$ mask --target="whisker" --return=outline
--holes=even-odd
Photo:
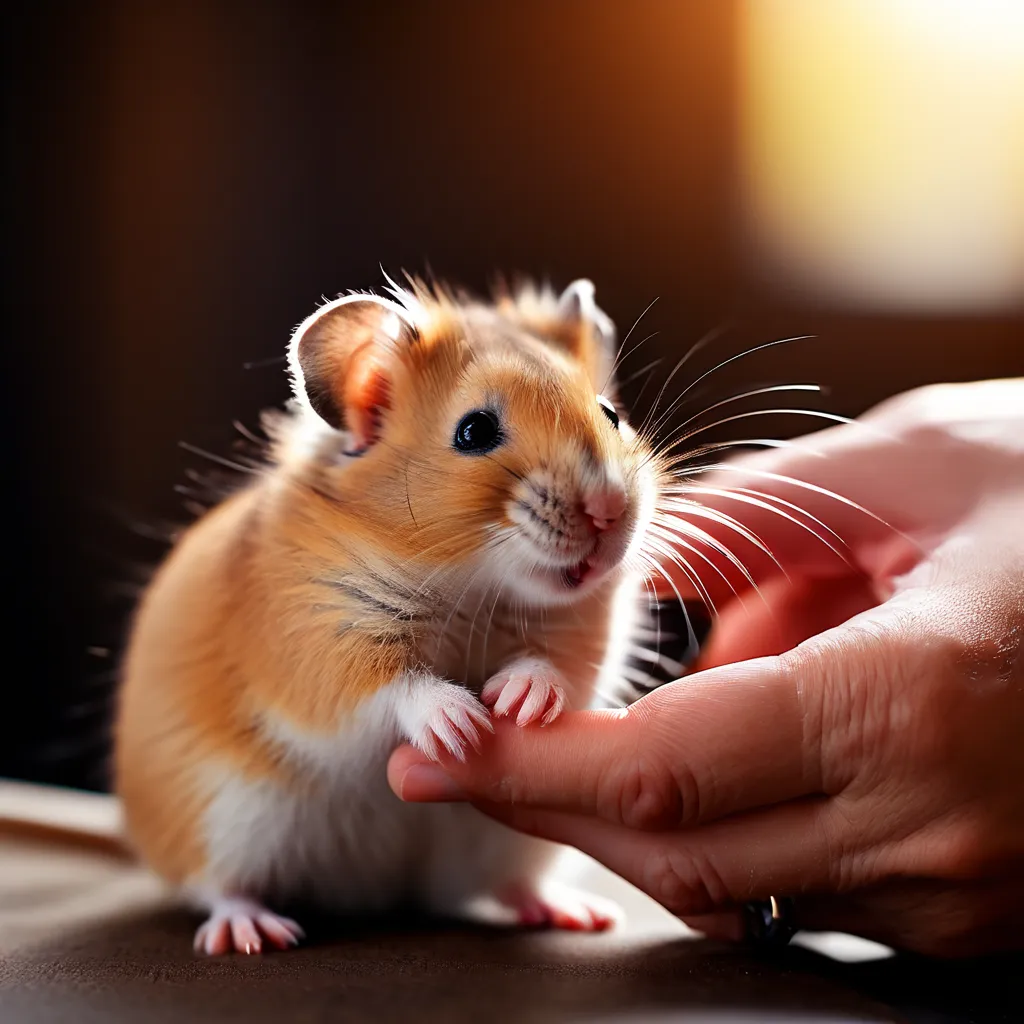
[[[236,471],[252,475],[260,475],[261,471],[253,467],[243,465],[226,458],[199,448],[184,441],[178,441],[179,447],[193,454],[197,455],[215,463]]]
[[[664,520],[663,524],[679,530],[679,524],[685,524],[687,531],[699,531],[703,536],[696,537],[713,547],[730,559],[736,559],[735,555],[721,544],[716,538],[679,515],[682,511],[698,518],[707,519],[738,534],[767,556],[784,576],[788,577],[785,569],[760,537],[735,519],[727,514],[684,498],[672,498],[667,501],[659,511]],[[737,559],[734,563],[748,576],[747,571]],[[690,536],[697,536],[695,532],[691,532]]]
[[[814,530],[806,523],[802,522],[794,516],[762,499],[740,491],[706,487],[697,485],[689,493],[698,493],[725,498],[750,505],[773,513],[803,529],[828,548],[848,566],[854,568],[851,560],[829,541]],[[814,520],[831,533],[842,543],[840,538],[819,520]],[[798,507],[788,503],[790,507],[802,512]]]
[[[652,432],[656,432],[675,408],[684,400],[686,395],[701,382],[715,372],[734,362],[769,348],[802,340],[810,340],[814,335],[803,335],[779,339],[757,345],[725,359],[693,380],[690,384],[686,386],[661,415],[652,428]]]
[[[659,650],[652,650],[636,644],[631,644],[628,649],[631,656],[645,662],[653,665],[672,675],[677,676],[681,674],[684,667],[682,663],[670,658],[666,655],[661,654]]]
[[[723,335],[730,325],[721,325],[705,333],[679,360],[664,382],[651,408],[637,432],[643,434],[649,420],[654,415],[670,383],[685,364],[701,349]]]
[[[658,533],[661,537],[665,538],[674,546],[682,546],[703,560],[721,577],[723,581],[742,606],[746,602],[726,575],[705,553],[685,539],[683,535],[666,527],[652,524],[650,528]],[[747,579],[753,589],[757,591],[757,586],[752,577],[748,575]]]
[[[717,617],[717,609],[707,590],[704,586],[698,575],[687,560],[672,549],[666,549],[663,553],[667,555],[672,562],[676,564],[694,587],[706,607]],[[641,555],[669,585],[675,594],[680,606],[685,606],[685,601],[675,584],[671,576],[652,554],[641,551]]]
[[[267,446],[267,439],[259,437],[251,431],[239,420],[232,420],[233,427],[248,440],[259,447],[264,448]]]
[[[840,424],[850,424],[855,421],[849,417],[821,411],[796,408],[771,408],[767,409],[752,410],[721,418],[711,423],[695,427],[674,439],[673,443],[677,444],[706,431],[737,421],[768,415],[793,415],[821,419]]]
[[[771,393],[800,391],[820,393],[822,389],[818,384],[806,384],[794,383],[791,384],[768,386],[755,389],[733,395],[709,405],[689,417],[680,426],[680,430],[715,409],[743,400]]]
[[[750,475],[785,483],[816,493],[836,501],[868,517],[910,544],[916,550],[920,550],[919,543],[889,522],[863,506],[829,489],[785,475],[763,470],[755,470],[750,468],[723,463],[719,468],[727,471],[744,472]]]
[[[758,591],[758,586],[749,570],[733,551],[712,535],[700,527],[676,517],[669,517],[663,515],[657,524],[652,522],[651,529],[659,529],[663,535],[667,534],[672,538],[671,542],[690,546],[684,538],[698,540],[714,551],[720,554],[741,573],[743,577],[755,591]],[[735,589],[718,567],[714,566],[733,591],[735,596],[739,596]],[[709,559],[701,552],[701,557],[711,564]]]
[[[627,378],[620,382],[619,386],[623,388],[629,385],[643,374],[654,370],[664,362],[664,357],[659,357],[633,373]]]
[[[733,448],[751,447],[780,449],[785,448],[794,448],[800,450],[805,454],[822,458],[826,457],[822,452],[807,448],[796,441],[765,438],[747,438],[720,442],[708,443],[666,459],[664,451],[652,454],[652,460],[657,459],[664,472],[671,472],[674,476],[691,475],[696,472],[708,472],[721,467],[722,463],[712,463],[683,470],[677,468],[694,459],[713,452]],[[677,446],[674,442],[666,451]]]
[[[482,452],[483,456],[493,462],[518,481],[523,482],[525,477],[506,466],[501,462],[486,452]]]
[[[657,302],[659,297],[655,296],[648,304],[637,318],[629,329],[618,347],[613,363],[612,369],[602,388],[602,392],[606,388],[609,382],[613,377],[620,363],[623,358],[622,353],[625,346],[633,332],[646,314],[653,306]],[[632,353],[640,345],[636,345],[627,355]],[[652,335],[644,339],[644,341],[649,340]]]

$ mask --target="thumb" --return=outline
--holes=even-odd
[[[393,790],[405,801],[462,799],[547,809],[594,816],[632,828],[655,829],[695,824],[742,810],[819,791],[818,767],[804,752],[807,715],[802,691],[784,659],[767,658],[709,670],[660,687],[625,710],[571,712],[545,728],[521,728],[500,720],[479,753],[471,753],[463,763],[447,756],[437,765],[409,746],[397,749],[389,760],[388,777]]]

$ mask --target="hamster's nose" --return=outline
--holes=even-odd
[[[594,526],[599,532],[607,530],[618,520],[625,510],[627,501],[624,488],[617,484],[609,484],[590,492],[584,497],[583,506],[583,512],[592,522]]]

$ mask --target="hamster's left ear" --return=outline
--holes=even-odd
[[[333,428],[349,432],[353,452],[363,452],[376,440],[390,403],[393,372],[400,349],[416,339],[417,332],[406,311],[395,302],[372,295],[349,295],[322,306],[297,328],[291,339],[288,358],[296,398]]]
[[[615,352],[616,334],[614,325],[610,318],[595,304],[595,285],[589,279],[578,279],[568,286],[558,300],[557,315],[560,323],[574,332],[581,343],[586,342],[588,334],[609,356]]]

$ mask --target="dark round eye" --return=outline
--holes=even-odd
[[[479,454],[488,452],[499,446],[504,441],[498,417],[489,410],[478,410],[469,413],[460,421],[456,429],[453,443],[457,450],[464,453]]]
[[[597,401],[602,410],[614,428],[618,428],[620,420],[619,416],[612,403],[602,395],[597,395]]]

